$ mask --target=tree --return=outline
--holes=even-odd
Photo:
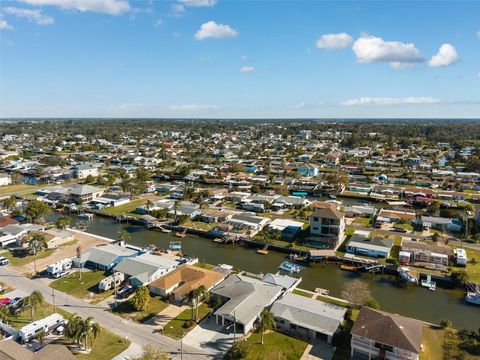
[[[124,230],[120,231],[119,231],[117,236],[118,240],[123,241],[127,241],[131,239],[131,235],[128,231]]]
[[[432,236],[432,241],[436,243],[439,241],[440,237],[439,233],[437,232],[435,232]]]
[[[232,347],[228,350],[224,357],[224,360],[238,360],[245,359],[247,354],[247,352],[246,345],[244,341],[239,341],[234,343]]]
[[[368,287],[367,283],[360,280],[353,280],[355,281],[348,282],[344,284],[343,289],[341,294],[344,299],[357,306],[364,305],[368,300],[372,298],[371,293]]]
[[[43,218],[49,215],[52,211],[49,205],[41,201],[33,201],[29,203],[28,203],[25,209],[25,216],[30,222],[35,223],[39,221]]]
[[[47,243],[43,234],[37,233],[35,233],[30,236],[30,240],[28,246],[28,248],[30,252],[33,256],[34,264],[34,271],[35,275],[37,273],[36,262],[36,255],[41,251],[47,248]]]
[[[148,212],[154,205],[152,201],[148,199],[145,205],[145,208]]]
[[[80,329],[81,318],[76,314],[72,314],[67,317],[68,321],[65,327],[64,332],[64,336],[68,339],[76,342],[78,347],[79,346],[81,338],[81,327]]]
[[[41,347],[43,347],[44,342],[46,337],[46,335],[45,330],[44,332],[43,330],[39,332],[36,337],[39,342]]]
[[[35,313],[38,306],[43,304],[45,302],[44,298],[42,294],[39,290],[34,290],[28,297],[24,298],[25,303],[30,307],[31,315],[31,320],[35,322]]]
[[[60,229],[64,230],[70,223],[70,217],[62,215],[63,216],[59,216],[56,221],[55,224],[58,229]]]
[[[195,322],[199,321],[198,320],[198,313],[199,309],[200,299],[207,291],[205,287],[206,286],[201,285],[201,286],[197,288],[190,291],[188,295],[188,298],[191,304],[192,308],[192,320],[193,318],[193,309],[195,306]]]
[[[80,326],[82,335],[84,342],[84,348],[88,350],[88,340],[90,340],[90,344],[92,345],[93,340],[97,337],[100,332],[100,326],[98,323],[94,322],[92,317],[88,317],[85,319],[80,321]]]
[[[0,307],[0,321],[4,323],[8,324],[8,323],[10,319],[11,314],[9,309],[7,306],[4,306]]]
[[[160,347],[148,344],[143,347],[143,354],[135,358],[135,360],[168,360],[169,358],[168,356]]]
[[[3,200],[2,203],[3,207],[7,209],[7,211],[10,211],[14,209],[16,205],[17,201],[16,197],[13,195]]]
[[[440,321],[440,327],[443,329],[450,328],[452,326],[452,322],[450,320],[446,319]]]
[[[149,290],[147,286],[140,286],[137,290],[134,296],[131,301],[134,308],[138,311],[143,311],[147,309],[150,303],[150,294]]]
[[[469,277],[468,273],[464,270],[460,270],[456,271],[452,271],[450,276],[453,282],[458,286],[464,286],[468,281]]]
[[[265,309],[261,312],[260,317],[260,321],[259,325],[261,333],[261,343],[263,346],[264,342],[264,333],[266,330],[270,330],[275,328],[275,323],[273,314],[269,311]]]

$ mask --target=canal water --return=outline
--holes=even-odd
[[[465,292],[458,290],[448,290],[439,288],[434,292],[418,286],[402,287],[394,278],[386,276],[355,273],[341,270],[336,265],[317,265],[313,267],[306,267],[298,274],[303,278],[300,287],[313,291],[317,287],[329,290],[331,295],[341,297],[342,289],[345,283],[358,279],[367,283],[373,296],[379,303],[382,310],[420,319],[437,324],[443,319],[450,319],[456,328],[467,328],[476,331],[480,325],[480,306],[468,305],[464,299]],[[267,256],[256,254],[255,250],[238,246],[216,244],[208,239],[188,235],[181,240],[184,253],[198,257],[202,261],[216,265],[221,263],[230,264],[236,268],[256,273],[277,272],[277,268],[285,259],[285,255],[271,250]],[[180,241],[174,235],[152,230],[148,230],[142,226],[119,223],[112,219],[96,216],[88,222],[88,232],[115,239],[120,231],[125,230],[131,234],[131,238],[128,242],[136,246],[144,246],[152,244],[162,249],[166,249],[171,241]]]

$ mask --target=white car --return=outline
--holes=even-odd
[[[0,257],[0,265],[2,266],[7,265],[9,264],[9,260],[8,259],[4,257]]]
[[[54,278],[57,279],[61,278],[68,275],[69,273],[69,271],[65,270],[58,272],[54,274],[53,275]]]

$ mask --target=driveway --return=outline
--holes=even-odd
[[[219,324],[218,326],[215,322],[215,316],[212,315],[202,320],[198,325],[183,338],[183,343],[188,346],[200,349],[211,355],[216,359],[222,359],[224,354],[233,344],[234,335],[233,332],[233,328],[227,330]],[[237,334],[237,339],[240,338],[241,334]]]
[[[334,352],[334,348],[326,342],[318,340],[314,340],[314,342],[308,345],[301,359],[302,360],[331,360],[333,356]]]

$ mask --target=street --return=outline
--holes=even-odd
[[[209,359],[213,358],[200,349],[187,346],[183,346],[183,357],[180,351],[180,342],[156,333],[152,333],[151,328],[122,318],[107,311],[108,308],[88,303],[63,293],[56,291],[53,294],[53,289],[48,286],[42,279],[31,280],[16,272],[5,267],[0,267],[0,276],[1,280],[16,289],[22,290],[29,294],[35,290],[39,290],[43,295],[46,301],[70,313],[75,313],[84,318],[90,316],[103,327],[111,331],[116,334],[129,340],[133,343],[142,346],[148,344],[156,345],[161,347],[165,351],[174,359]]]

